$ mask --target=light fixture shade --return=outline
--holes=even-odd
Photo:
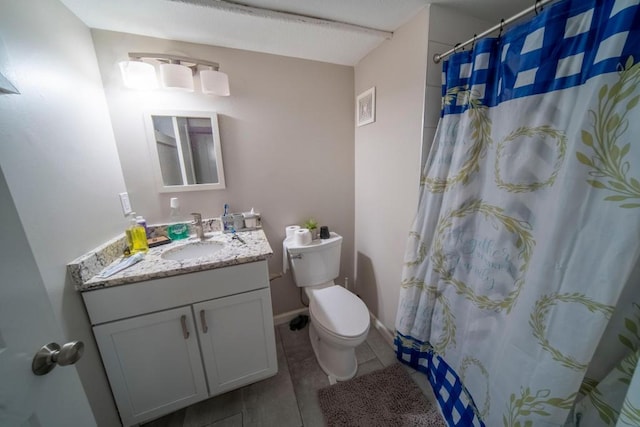
[[[200,76],[202,92],[206,94],[212,94],[220,96],[229,96],[230,94],[228,75],[222,72],[210,69],[200,71]]]
[[[140,61],[120,61],[119,65],[125,87],[136,89],[154,89],[158,87],[158,83],[154,66],[148,63]]]
[[[160,75],[163,89],[174,89],[188,91],[192,92],[194,89],[192,70],[188,67],[183,65],[167,63],[169,64],[160,64]]]

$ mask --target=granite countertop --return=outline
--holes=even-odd
[[[166,251],[185,245],[200,242],[197,238],[192,236],[188,239],[177,241],[150,249],[145,255],[143,260],[107,278],[96,277],[97,274],[105,268],[122,260],[121,252],[124,245],[124,237],[115,238],[96,249],[80,257],[67,265],[68,271],[77,291],[87,291],[165,277],[235,265],[267,259],[273,252],[263,231],[259,229],[254,231],[238,232],[238,236],[247,243],[242,243],[236,239],[232,239],[232,235],[219,232],[206,233],[207,241],[216,241],[224,243],[225,247],[207,256],[179,261],[164,259],[160,256]]]

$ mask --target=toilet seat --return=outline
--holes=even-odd
[[[312,320],[316,320],[316,326],[321,328],[330,334],[340,338],[355,338],[359,337],[367,332],[369,327],[369,312],[364,302],[355,295],[341,286],[336,285],[313,291],[313,297],[310,302],[310,312],[312,316]]]

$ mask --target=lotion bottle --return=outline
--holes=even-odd
[[[148,230],[146,221],[143,216],[137,216],[136,218],[136,222],[145,229],[145,233],[148,240],[150,238],[149,234],[149,230]]]

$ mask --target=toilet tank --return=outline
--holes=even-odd
[[[291,240],[285,240],[284,245],[288,252],[288,256],[291,268],[293,272],[295,284],[299,287],[313,286],[329,282],[338,277],[339,273],[342,236],[332,232],[329,239],[323,239],[313,240],[312,243],[303,246],[297,245]]]

